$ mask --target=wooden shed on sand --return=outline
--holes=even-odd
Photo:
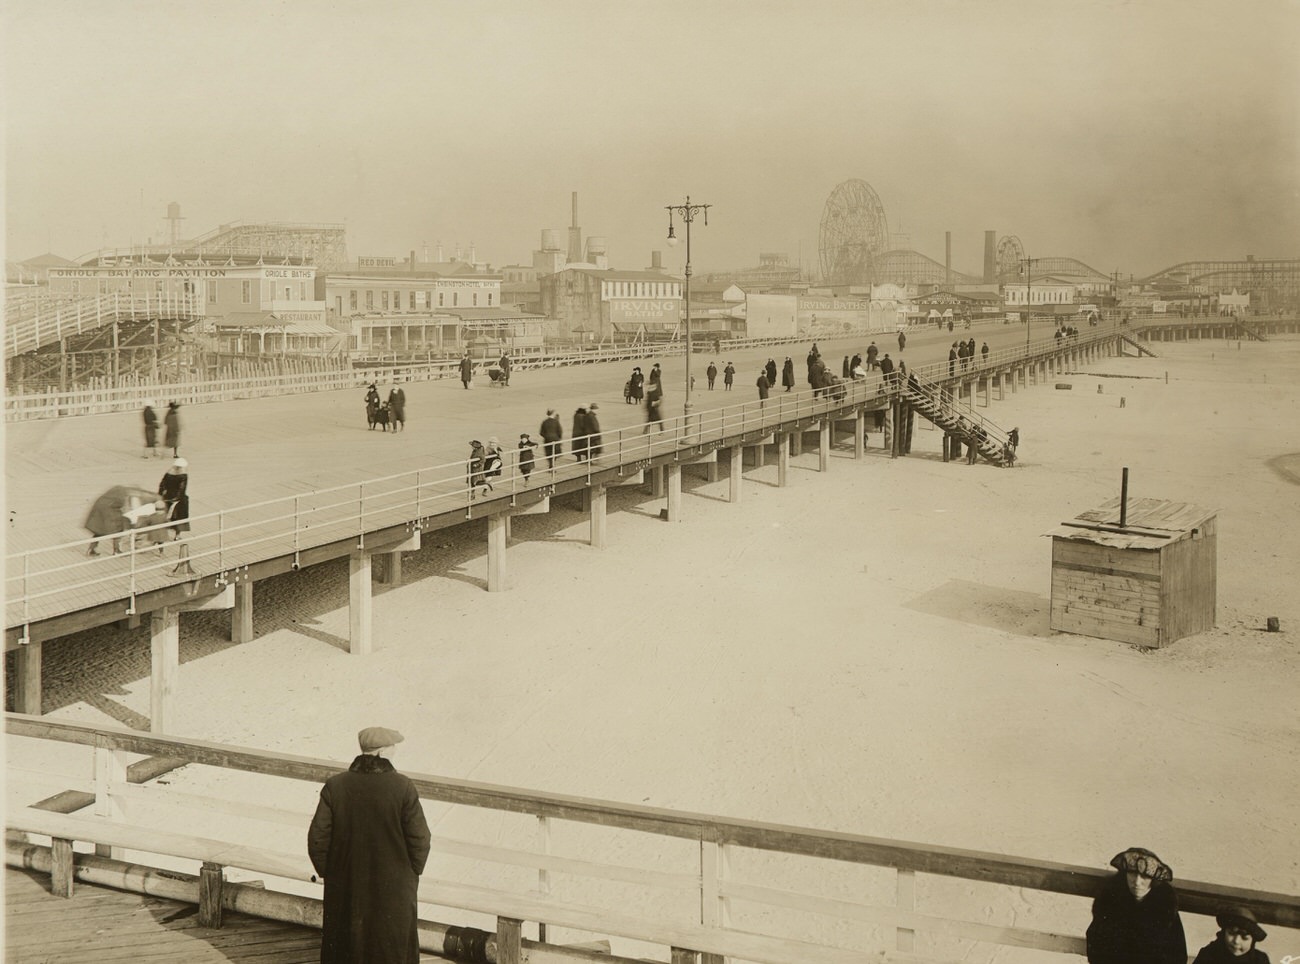
[[[1051,630],[1130,642],[1145,647],[1163,647],[1183,637],[1210,629],[1215,625],[1217,552],[1216,511],[1190,504],[1156,499],[1131,499],[1124,510],[1116,498],[1047,532],[1052,539]]]

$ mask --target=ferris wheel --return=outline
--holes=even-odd
[[[873,269],[876,261],[889,247],[887,222],[881,201],[872,187],[862,179],[850,179],[837,185],[825,203],[821,221],[819,249],[822,278],[829,283],[869,284],[876,280]]]
[[[1016,277],[1020,271],[1020,263],[1025,257],[1023,245],[1018,237],[1014,235],[1004,235],[998,242],[996,251],[998,276],[1003,279]]]

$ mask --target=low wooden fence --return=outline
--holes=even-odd
[[[528,921],[550,928],[768,964],[856,964],[894,949],[913,959],[963,958],[978,944],[1082,955],[1089,900],[1112,870],[542,792],[415,773],[410,775],[439,834],[418,891],[424,917],[449,910],[515,922]],[[7,830],[47,841],[54,893],[71,894],[74,880],[94,858],[76,852],[76,844],[131,851],[141,879],[153,868],[196,873],[201,917],[219,923],[225,887],[240,877],[263,880],[269,906],[296,899],[298,920],[310,920],[320,892],[302,848],[284,849],[284,838],[304,840],[318,785],[343,768],[339,762],[7,713]],[[1300,928],[1300,897],[1180,879],[1176,885],[1184,914],[1212,915],[1226,904],[1248,904],[1265,924]],[[133,755],[189,768],[170,777],[170,785],[132,782],[128,774]],[[1018,888],[1061,897],[1040,927],[1011,890]],[[21,802],[57,791],[64,811],[79,803],[88,815],[57,813]],[[30,841],[9,843],[10,864],[31,863]],[[979,887],[974,909],[966,909],[958,894]],[[83,748],[72,754],[55,744]]]

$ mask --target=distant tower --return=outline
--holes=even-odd
[[[583,248],[581,238],[581,230],[578,224],[578,194],[575,190],[572,194],[572,217],[568,240],[568,262],[573,263],[581,263],[583,256]]]
[[[177,202],[170,202],[167,207],[167,214],[166,219],[169,223],[169,242],[173,247],[180,241],[180,222],[184,219],[181,214],[181,205]]]
[[[423,243],[423,250],[422,259],[426,264],[429,260],[429,243],[426,239]]]

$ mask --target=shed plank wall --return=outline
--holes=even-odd
[[[1050,625],[1053,630],[1118,640],[1145,646],[1157,646],[1160,640],[1161,604],[1158,554],[1150,551],[1126,550],[1056,538],[1053,542],[1053,556]]]
[[[1053,538],[1053,564],[1075,564],[1111,570],[1119,574],[1130,574],[1158,576],[1160,571],[1159,554],[1153,551],[1118,549],[1093,543]]]
[[[1216,583],[1217,549],[1216,520],[1211,518],[1202,525],[1196,535],[1179,541],[1162,551],[1161,609],[1163,614],[1161,644],[1166,645],[1181,638],[1213,628],[1216,616]]]

